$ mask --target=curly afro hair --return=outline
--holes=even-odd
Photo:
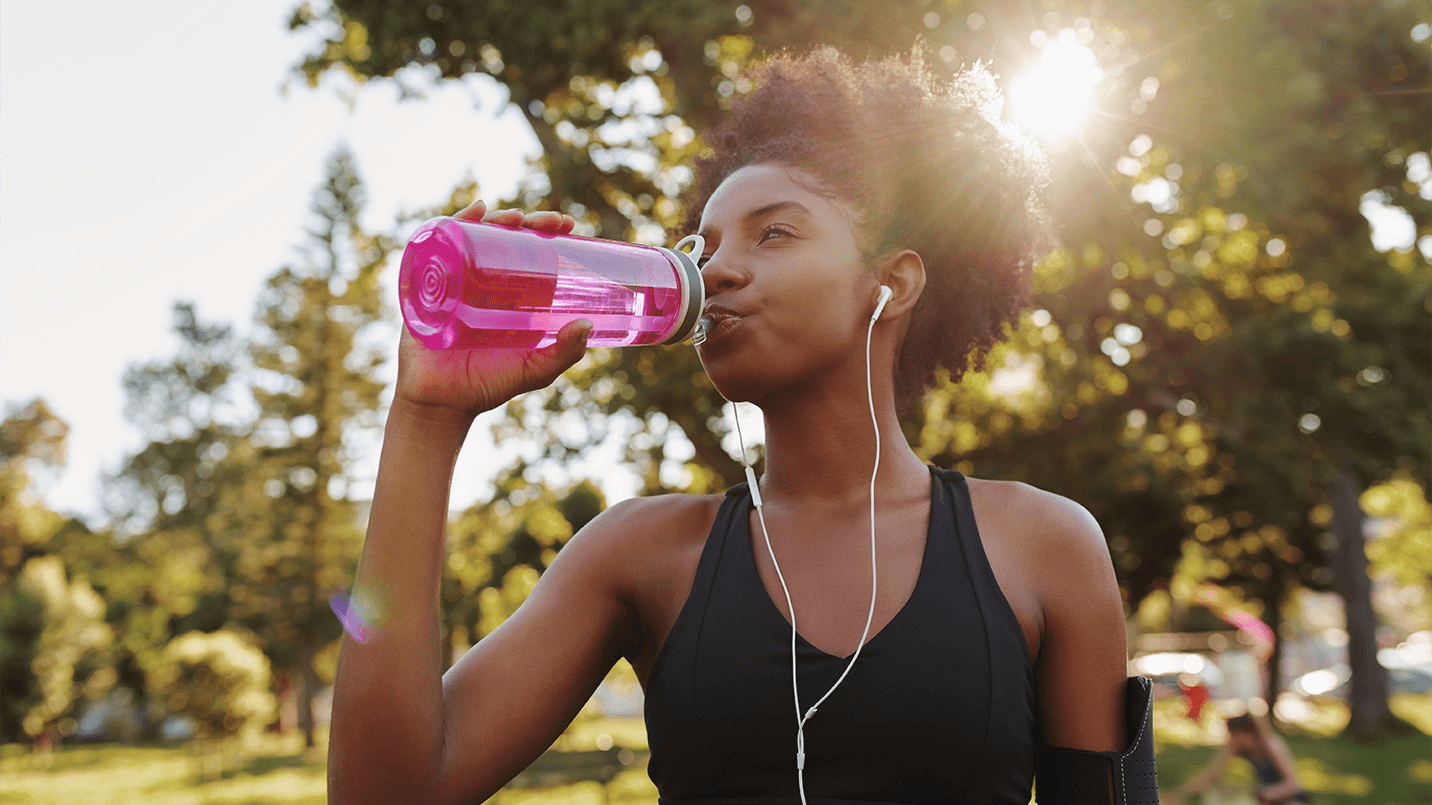
[[[1029,274],[1038,255],[1053,242],[1042,199],[1048,168],[1039,147],[1001,120],[1002,98],[990,73],[978,64],[951,77],[937,76],[927,65],[918,47],[908,55],[854,64],[831,47],[796,56],[785,52],[761,62],[748,73],[755,90],[733,104],[733,115],[705,136],[710,153],[697,161],[695,196],[687,211],[686,230],[695,232],[707,200],[724,179],[744,166],[761,163],[789,164],[810,174],[823,184],[822,191],[853,205],[857,243],[868,264],[907,248],[920,255],[927,269],[926,287],[915,309],[895,367],[895,398],[906,411],[933,385],[941,366],[957,381],[968,368],[981,369],[988,350],[1005,337],[1029,302]]]

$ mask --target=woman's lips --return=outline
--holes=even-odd
[[[704,330],[706,338],[704,343],[708,343],[714,339],[725,337],[734,329],[739,326],[742,316],[732,311],[714,307],[707,310],[702,318],[705,325]]]

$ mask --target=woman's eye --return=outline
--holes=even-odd
[[[698,269],[703,269],[712,257],[714,255],[708,254],[703,254],[698,258],[696,262]]]
[[[792,236],[791,232],[783,227],[772,225],[763,229],[758,242],[763,243],[775,237],[783,237]]]

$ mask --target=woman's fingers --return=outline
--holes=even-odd
[[[485,202],[479,199],[457,213],[454,217],[460,220],[475,221],[481,221],[486,214],[487,210]]]
[[[539,231],[555,234],[566,234],[571,232],[575,224],[574,219],[568,215],[552,211],[540,211],[526,214],[522,226]]]
[[[511,227],[520,227],[524,225],[524,220],[525,214],[520,210],[510,209],[489,211],[481,220],[485,222]]]
[[[509,209],[489,212],[483,220],[492,223],[496,223],[506,226],[526,228],[550,234],[565,234],[571,232],[576,222],[568,215],[552,211],[525,212],[520,210]]]
[[[594,327],[589,319],[579,319],[564,326],[558,333],[554,343],[544,348],[532,351],[524,365],[524,392],[546,387],[565,371],[579,361],[585,353],[587,341]]]
[[[454,215],[456,219],[468,221],[479,221],[511,227],[519,227],[552,234],[567,234],[573,231],[576,221],[569,215],[552,211],[525,212],[517,209],[489,210],[483,200],[477,200]]]

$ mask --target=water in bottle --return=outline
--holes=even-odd
[[[405,323],[414,336],[431,349],[470,348],[533,348],[552,344],[560,327],[583,317],[594,323],[588,346],[630,346],[680,342],[693,333],[705,295],[695,259],[700,257],[700,236],[689,236],[672,250],[442,217],[424,223],[410,239],[402,259],[399,280],[400,303]],[[690,254],[680,249],[689,241],[696,246]]]

